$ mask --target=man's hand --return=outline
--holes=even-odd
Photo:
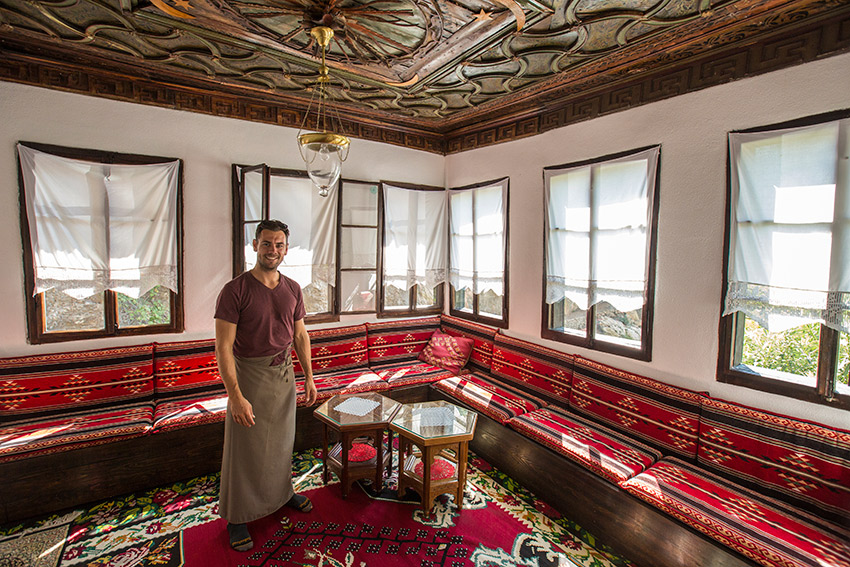
[[[235,423],[247,427],[252,427],[255,423],[253,409],[251,403],[241,394],[235,397],[228,397],[228,403],[229,409]]]
[[[307,408],[311,406],[316,402],[317,396],[317,389],[312,378],[308,379],[310,380],[305,380],[305,390],[306,402]]]

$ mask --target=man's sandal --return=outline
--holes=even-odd
[[[313,507],[312,503],[308,497],[298,494],[294,494],[286,504],[286,506],[293,508],[302,512],[310,512]]]
[[[227,526],[231,547],[236,550],[244,552],[253,548],[253,542],[247,528],[247,524],[234,524],[228,523]]]

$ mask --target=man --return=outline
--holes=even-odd
[[[312,374],[310,342],[303,319],[306,313],[300,285],[276,271],[288,250],[289,229],[285,223],[271,220],[259,222],[252,245],[258,257],[253,268],[227,283],[219,294],[215,313],[216,353],[219,370],[228,395],[219,509],[220,515],[227,520],[231,547],[245,552],[254,546],[246,524],[274,512],[285,504],[308,513],[313,506],[306,496],[295,494],[291,479],[291,462],[295,430],[296,390],[290,349],[293,344],[305,376],[306,403],[311,406],[316,400],[317,393]]]

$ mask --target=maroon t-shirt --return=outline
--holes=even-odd
[[[235,356],[246,357],[264,357],[289,352],[294,334],[294,323],[306,316],[301,287],[295,281],[281,274],[279,284],[273,289],[268,288],[249,272],[245,272],[226,284],[220,293],[218,298],[214,317],[237,325],[235,341],[233,351]]]

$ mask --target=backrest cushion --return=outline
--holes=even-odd
[[[455,337],[444,334],[436,330],[429,341],[420,354],[419,360],[449,371],[454,375],[458,375],[470,358],[474,341],[463,337]]]
[[[699,393],[677,387],[576,356],[573,380],[570,396],[570,407],[575,411],[635,437],[665,454],[678,456],[694,461],[696,457],[701,397]]]
[[[380,366],[395,363],[401,363],[417,361],[420,354],[429,341],[434,332],[439,329],[440,317],[427,317],[423,318],[385,321],[366,324],[368,332],[369,362],[370,366]]]
[[[314,374],[320,374],[368,367],[367,336],[366,324],[334,328],[310,330],[309,334],[311,343],[311,366]],[[302,368],[293,347],[292,356],[296,376],[304,376]]]
[[[446,315],[441,315],[440,327],[442,332],[454,336],[458,336],[473,339],[474,345],[469,364],[470,370],[490,372],[494,338],[497,332],[495,328]]]
[[[703,401],[698,460],[701,466],[734,481],[748,485],[755,484],[760,492],[777,498],[840,524],[850,521],[850,431],[840,429],[780,415],[717,399],[705,397]]]
[[[215,339],[205,339],[205,340],[159,343],[154,344],[154,387],[157,400],[180,397],[201,396],[210,393],[219,393],[225,390],[218,368],[215,352]]]
[[[539,345],[499,333],[495,336],[493,352],[491,374],[504,380],[514,383],[557,406],[567,407],[569,403],[569,395],[573,374],[574,356]]]
[[[154,390],[153,369],[153,344],[145,345],[28,356],[0,359],[0,422],[7,422],[22,418],[43,417],[75,410],[124,405],[131,403],[152,403]]]

